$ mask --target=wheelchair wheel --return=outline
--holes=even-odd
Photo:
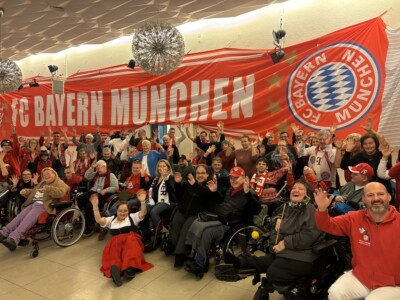
[[[21,205],[20,200],[18,197],[15,197],[11,199],[10,200],[8,203],[8,218],[10,222],[13,218],[14,218],[20,213],[21,209]]]
[[[111,196],[110,197],[107,201],[107,202],[104,203],[103,207],[103,211],[108,211],[116,202],[120,200],[118,194],[115,194]]]
[[[57,245],[62,247],[66,247],[70,246],[74,244],[82,237],[85,227],[85,220],[83,214],[79,209],[75,208],[68,208],[61,211],[56,217],[53,221],[51,228],[51,236],[54,241]]]
[[[245,253],[252,254],[257,251],[261,251],[265,253],[267,250],[267,242],[263,237],[264,233],[265,234],[264,230],[256,226],[248,226],[239,229],[232,234],[226,241],[223,247],[223,257],[227,251],[229,251],[236,256],[240,255]]]
[[[33,249],[30,253],[30,257],[33,258],[35,258],[39,255],[39,251],[35,249]]]

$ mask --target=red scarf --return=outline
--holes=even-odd
[[[231,197],[235,197],[238,193],[244,189],[244,186],[243,185],[241,186],[237,189],[231,188],[230,195]]]
[[[96,182],[97,178],[101,177],[105,177],[103,189],[105,189],[109,187],[110,185],[110,176],[111,172],[108,170],[105,172],[107,173],[101,174],[96,173],[96,174],[93,178],[92,180],[94,184]]]
[[[263,191],[265,182],[267,178],[268,172],[265,172],[260,175],[257,175],[257,173],[253,174],[252,178],[251,179],[250,184],[253,188],[258,196],[261,196]]]

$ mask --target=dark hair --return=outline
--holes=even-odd
[[[363,135],[360,139],[361,146],[363,149],[363,144],[366,139],[371,138],[374,140],[376,146],[376,150],[380,149],[379,148],[379,140],[377,136],[375,135],[377,134],[371,133],[367,133]]]
[[[310,201],[314,202],[314,189],[312,185],[307,181],[303,178],[300,178],[294,182],[293,186],[297,183],[304,185],[304,187],[306,188],[307,196],[312,200]]]
[[[221,157],[215,157],[212,159],[212,163],[214,163],[216,160],[217,162],[222,164],[222,160]]]
[[[250,137],[246,134],[244,134],[241,136],[241,140],[243,138],[247,138],[248,140],[249,141],[250,141]]]
[[[268,163],[266,159],[264,158],[266,157],[261,157],[257,159],[256,164],[260,163],[258,162],[263,162],[267,164],[268,166]]]
[[[205,133],[207,137],[207,132],[205,131],[201,131],[200,134],[201,134]]]
[[[21,176],[24,172],[29,172],[31,176],[32,175],[33,175],[32,171],[29,169],[25,169],[21,172]]]
[[[118,211],[118,208],[122,205],[126,205],[129,210],[129,205],[127,201],[121,201],[117,204],[116,208]]]
[[[208,166],[205,164],[198,164],[195,169],[197,172],[197,169],[201,167],[205,169],[208,175],[210,173],[209,170]]]

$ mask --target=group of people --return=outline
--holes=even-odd
[[[102,272],[118,286],[122,285],[121,275],[132,279],[138,270],[145,271],[153,266],[144,260],[142,239],[138,233],[138,227],[151,233],[162,218],[170,217],[169,238],[165,252],[175,255],[174,266],[198,275],[208,271],[208,252],[213,241],[223,239],[225,235],[238,226],[253,224],[253,218],[265,210],[272,221],[271,252],[262,257],[225,255],[225,262],[236,267],[251,266],[262,272],[266,272],[271,280],[288,281],[311,273],[317,256],[311,248],[323,238],[323,232],[350,236],[353,255],[353,270],[344,274],[330,289],[330,299],[356,299],[377,294],[393,300],[390,295],[400,296],[400,279],[399,256],[395,254],[400,245],[395,239],[385,240],[399,227],[398,198],[392,190],[391,179],[400,179],[399,164],[391,165],[391,148],[385,138],[371,129],[371,123],[367,122],[365,135],[351,134],[342,142],[334,136],[335,127],[309,135],[297,126],[292,125],[293,141],[289,144],[289,132],[280,132],[276,142],[272,131],[253,141],[246,134],[240,138],[241,148],[237,148],[225,137],[222,123],[217,124],[218,131],[208,133],[196,125],[194,138],[187,125],[177,127],[181,135],[178,140],[174,127],[158,141],[156,131],[150,140],[144,130],[134,131],[123,129],[103,140],[98,128],[95,133],[82,134],[79,142],[74,128],[72,141],[76,146],[77,159],[72,159],[74,152],[70,150],[66,129],[60,130],[65,140],[61,143],[61,134],[50,129],[47,138],[42,134],[40,139],[18,139],[14,129],[12,140],[2,140],[0,156],[0,184],[24,199],[22,212],[0,231],[0,243],[14,251],[23,233],[36,222],[38,214],[45,210],[52,212],[48,204],[64,195],[68,189],[88,185],[88,190],[77,198],[77,204],[84,213],[86,221],[85,235],[92,234],[97,222],[102,228],[99,239],[109,232],[113,235],[103,252]],[[179,154],[179,144],[187,137],[195,144],[195,154]],[[119,194],[119,200],[107,211],[100,210],[111,196]],[[340,182],[336,168],[343,168],[346,182]],[[212,214],[211,220],[202,220],[199,216],[203,211]],[[281,205],[280,196],[286,193],[288,201]]]

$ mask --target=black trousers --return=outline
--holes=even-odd
[[[84,212],[85,219],[86,223],[86,227],[93,227],[95,224],[95,220],[93,212],[93,207],[90,201],[90,196],[97,192],[93,191],[90,190],[77,197],[77,202],[78,206],[82,212]],[[98,194],[99,204],[99,205],[100,210],[105,201],[105,197],[102,195]]]
[[[304,262],[280,257],[268,252],[265,256],[260,257],[250,256],[240,256],[239,258],[242,267],[251,267],[255,268],[258,272],[263,273],[267,272],[267,278],[272,281],[283,282],[292,282],[292,281],[312,273],[313,263]]]

